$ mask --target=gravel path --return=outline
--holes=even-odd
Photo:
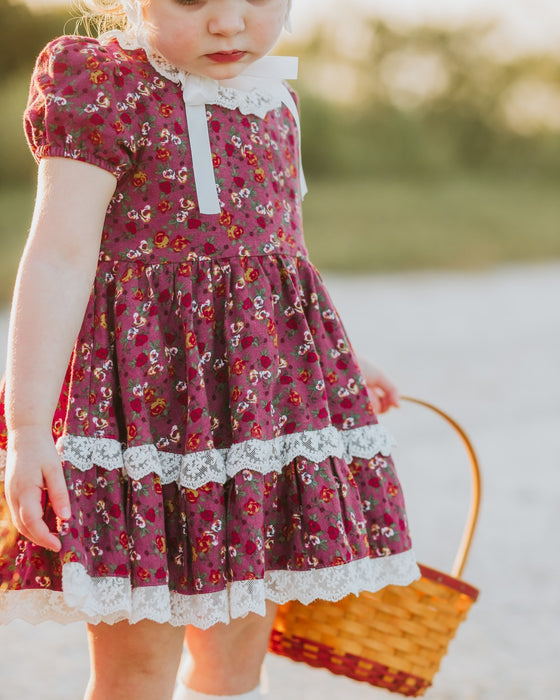
[[[350,278],[327,275],[326,280],[358,353],[376,362],[398,382],[402,392],[430,400],[446,409],[465,426],[479,453],[484,479],[484,500],[478,531],[464,578],[481,589],[481,597],[458,632],[433,686],[425,696],[428,700],[553,700],[560,697],[560,637],[556,628],[560,614],[560,558],[557,545],[549,544],[547,532],[556,532],[560,489],[560,432],[558,428],[560,392],[560,264],[497,269],[474,274],[416,274]],[[468,506],[469,479],[466,459],[457,441],[438,419],[409,404],[385,419],[400,441],[395,455],[405,489],[419,560],[435,568],[450,569]],[[17,622],[0,629],[0,700],[80,700],[89,668],[83,625],[34,627]],[[267,662],[271,700],[322,700],[391,698],[388,693],[272,656]],[[5,314],[0,329],[5,338]]]

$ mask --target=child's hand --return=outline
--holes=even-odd
[[[43,518],[42,491],[46,490],[56,515],[63,520],[70,518],[70,503],[61,463],[51,436],[38,437],[37,428],[30,426],[11,431],[9,438],[6,473],[5,493],[13,522],[18,531],[37,545],[57,552],[62,548],[59,539],[55,533],[50,532]]]
[[[383,413],[387,411],[392,407],[399,407],[399,393],[396,386],[376,367],[367,361],[361,359],[360,361],[368,387],[368,391],[373,408],[375,413]]]

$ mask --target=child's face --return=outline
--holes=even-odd
[[[151,44],[172,64],[188,72],[220,80],[234,78],[256,60],[267,54],[275,44],[281,32],[288,9],[288,0],[149,0],[145,13]]]

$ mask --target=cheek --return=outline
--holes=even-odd
[[[284,24],[284,14],[280,17],[275,14],[272,18],[259,22],[256,28],[256,34],[259,38],[260,43],[267,51],[275,45],[282,31]]]

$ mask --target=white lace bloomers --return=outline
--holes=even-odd
[[[402,490],[390,455],[392,439],[374,416],[362,374],[338,314],[306,250],[301,223],[302,178],[298,119],[293,92],[282,81],[286,65],[264,61],[232,86],[181,74],[151,54],[149,48],[119,34],[98,40],[63,36],[47,46],[38,59],[25,118],[27,137],[36,159],[52,156],[77,159],[107,170],[117,177],[117,187],[106,216],[95,280],[53,421],[53,437],[62,460],[73,516],[60,524],[45,500],[45,520],[60,535],[62,550],[54,555],[20,536],[0,557],[0,623],[13,619],[105,622],[149,620],[206,627],[254,612],[264,614],[266,601],[340,599],[347,594],[410,582],[419,575],[412,552]],[[2,390],[0,394],[0,468],[4,468],[7,442]]]

